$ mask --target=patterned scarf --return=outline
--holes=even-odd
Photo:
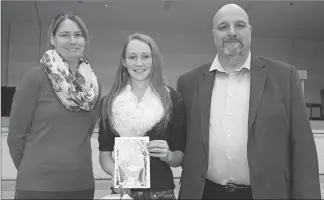
[[[81,111],[79,110],[90,111],[94,107],[97,101],[99,91],[97,78],[89,64],[88,60],[85,57],[81,56],[78,61],[78,66],[74,76],[69,70],[68,67],[66,67],[63,60],[59,54],[54,50],[47,50],[44,55],[40,61],[46,71],[47,75],[51,82],[54,90],[62,103],[66,108],[72,111]]]

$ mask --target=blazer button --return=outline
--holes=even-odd
[[[206,180],[206,177],[205,176],[201,176],[201,180],[204,181]]]

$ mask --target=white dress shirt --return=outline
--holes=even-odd
[[[250,185],[250,180],[247,156],[248,121],[250,89],[250,74],[251,52],[242,67],[229,74],[224,70],[219,61],[217,54],[210,68],[210,71],[217,70],[212,93],[210,115],[209,138],[209,162],[208,166],[207,179],[218,184],[225,185],[228,183],[232,183]]]

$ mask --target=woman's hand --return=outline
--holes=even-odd
[[[147,143],[147,146],[150,156],[159,158],[160,160],[164,161],[168,161],[170,160],[170,156],[171,152],[170,153],[169,147],[166,141],[164,140],[154,140]]]
[[[121,197],[125,194],[130,194],[130,189],[128,188],[122,188],[121,184],[118,188],[115,188],[113,185],[110,189],[112,190],[112,194],[120,194],[121,196]],[[115,179],[114,175],[113,174],[112,179],[114,183]]]
[[[122,186],[121,186],[117,188],[116,188],[112,186],[111,188],[112,192],[112,194],[120,194],[121,197],[126,194],[130,194],[130,189],[128,188],[122,188]]]

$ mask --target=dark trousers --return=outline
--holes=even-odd
[[[16,190],[14,199],[94,199],[94,189],[87,189],[89,190],[73,191],[62,192],[50,191],[26,191]]]
[[[252,194],[251,188],[250,188],[246,190],[228,191],[225,187],[225,186],[217,184],[207,179],[206,180],[203,196],[203,199],[253,199]]]

